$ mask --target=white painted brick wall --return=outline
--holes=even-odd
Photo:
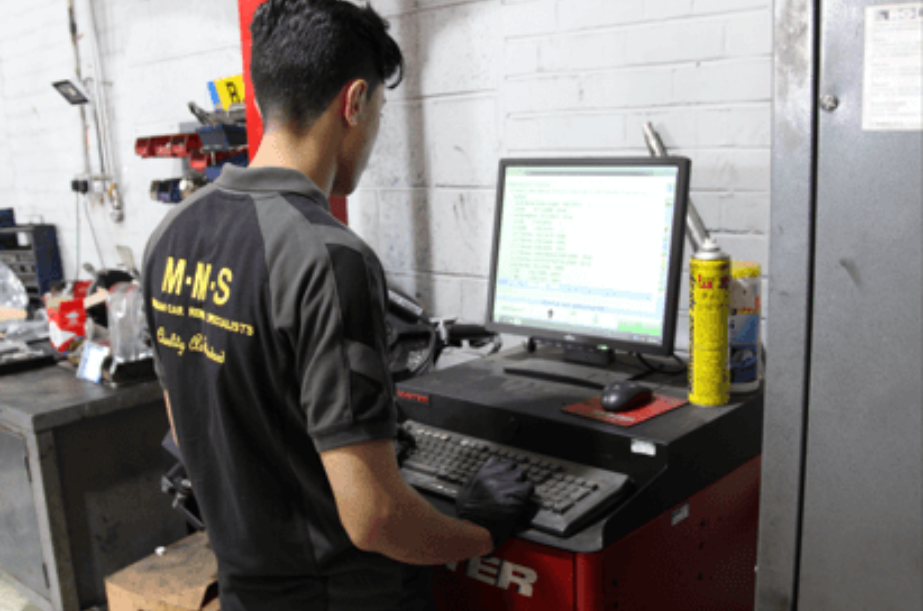
[[[52,82],[72,75],[74,62],[68,34],[66,4],[52,0],[37,0],[27,3],[3,2],[3,19],[0,25],[0,94],[3,98],[0,122],[4,152],[0,158],[0,207],[14,207],[18,223],[45,222],[57,223],[62,234],[67,234],[67,227],[73,219],[73,198],[63,181],[74,175],[81,162],[79,148],[81,135],[78,125],[78,111],[67,105],[51,86]],[[67,247],[67,239],[61,235],[62,248]]]
[[[545,34],[553,34],[558,30],[557,7],[555,0],[519,1],[504,1],[501,5],[502,30],[505,39],[509,40],[514,37]]]
[[[644,3],[643,12],[644,18],[649,21],[662,20],[690,15],[693,8],[693,0],[649,0]]]
[[[750,9],[765,9],[772,6],[768,0],[692,0],[693,10],[694,14],[730,13]]]
[[[673,102],[678,103],[701,103],[724,104],[735,102],[770,101],[771,97],[771,56],[754,58],[722,60],[695,65],[679,67],[675,70]]]
[[[735,14],[728,16],[726,22],[726,55],[734,57],[741,57],[751,55],[764,56],[772,53],[772,20],[769,7],[764,7],[759,10]]]
[[[540,40],[538,44],[539,63],[537,71],[552,73],[597,70],[625,64],[628,56],[628,36],[626,32],[615,30],[598,30],[562,36],[554,36]]]
[[[403,269],[455,276],[473,276],[484,278],[488,275],[491,234],[495,201],[492,190],[437,189],[433,190],[385,190],[379,192],[378,251],[384,265],[389,269]]]
[[[116,245],[131,246],[138,262],[151,231],[170,208],[149,199],[150,181],[181,176],[180,161],[142,160],[133,153],[136,136],[178,131],[179,124],[195,121],[185,106],[189,100],[208,106],[207,81],[242,72],[237,0],[197,3],[180,0],[93,0],[103,60],[117,174],[125,205],[125,222],[116,225],[99,204],[88,206],[106,265],[117,264]],[[74,74],[74,57],[68,29],[67,1],[63,0],[1,1],[3,20],[0,26],[0,135],[4,136],[4,152],[0,154],[0,207],[13,206],[20,223],[39,220],[57,225],[65,274],[72,278],[83,262],[101,266],[83,205],[80,212],[79,255],[74,194],[70,190],[70,180],[82,171],[80,114],[56,93],[50,83]],[[94,74],[89,47],[80,45],[85,77]],[[85,0],[76,0],[78,23],[85,23]],[[96,151],[91,154],[95,168]]]
[[[647,155],[640,126],[651,120],[671,151],[693,160],[692,199],[726,251],[768,264],[768,238],[772,16],[770,0],[370,0],[389,19],[406,55],[408,72],[403,86],[391,92],[372,164],[349,205],[352,228],[379,250],[392,282],[424,299],[433,314],[481,321],[484,314],[497,161],[504,156],[581,155]],[[96,0],[118,166],[126,207],[126,223],[115,225],[98,205],[90,211],[109,265],[115,261],[115,244],[129,244],[139,259],[147,236],[169,207],[148,200],[149,181],[179,175],[178,161],[140,159],[133,154],[134,137],[172,131],[191,118],[185,107],[190,99],[207,105],[206,81],[241,71],[236,0],[197,3],[184,0]],[[0,155],[0,196],[21,218],[40,217],[59,226],[67,271],[76,268],[76,215],[68,181],[81,170],[79,116],[49,86],[73,68],[65,0],[0,1],[4,16],[0,31],[0,134],[8,144]],[[99,264],[85,218],[81,224],[81,259]],[[680,318],[679,345],[686,345],[685,312]]]
[[[674,20],[633,28],[626,33],[626,63],[633,65],[651,65],[685,63],[717,59],[723,56],[725,33],[725,23],[720,19],[709,18],[705,19]]]
[[[423,187],[429,184],[431,171],[428,161],[425,132],[423,102],[419,100],[410,100],[390,99],[384,108],[378,139],[376,143],[371,162],[362,180],[362,187],[391,188]]]
[[[353,219],[367,202],[377,210],[377,222],[364,215],[356,231],[378,241],[391,281],[423,298],[434,314],[482,320],[485,311],[487,254],[473,258],[462,236],[472,230],[446,212],[453,198],[445,192],[463,193],[473,187],[489,201],[498,160],[504,156],[581,155],[647,155],[641,127],[645,121],[653,122],[670,151],[693,160],[692,196],[711,231],[734,257],[756,260],[768,268],[768,238],[771,74],[771,1],[763,0],[484,0],[440,7],[438,2],[371,0],[393,16],[398,39],[409,49],[409,87],[391,95],[412,98],[412,105],[389,105],[379,146],[360,194],[349,202]],[[491,66],[478,78],[472,78],[466,64],[482,62],[481,48],[491,48]],[[688,296],[684,296],[677,345],[687,347]],[[476,32],[455,17],[491,19]],[[452,90],[449,83],[472,83]],[[490,219],[481,233],[490,236]],[[500,36],[485,43],[484,36]]]
[[[430,138],[425,144],[432,170],[433,185],[439,187],[478,186],[492,186],[496,183],[498,158],[500,153],[500,141],[497,123],[497,100],[495,95],[471,97],[452,97],[434,100],[429,106],[425,116],[425,129]]]
[[[619,25],[629,23],[638,23],[644,20],[645,0],[619,0],[614,2],[610,0],[568,0],[558,3],[558,26],[560,30],[565,32],[611,25]]]
[[[583,91],[581,76],[565,75],[554,75],[512,80],[508,79],[503,85],[500,92],[503,99],[507,113],[528,112],[574,109],[582,107]]]
[[[664,106],[673,103],[674,72],[672,68],[660,66],[634,67],[590,76],[585,79],[583,101],[583,106],[590,108],[617,108],[621,109]]]

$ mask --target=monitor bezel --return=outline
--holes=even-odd
[[[653,355],[668,356],[673,354],[679,309],[680,280],[683,274],[683,253],[687,209],[688,205],[691,162],[688,158],[671,156],[667,157],[611,157],[589,158],[505,158],[500,160],[492,240],[492,248],[488,280],[488,298],[486,328],[493,332],[525,336],[556,342],[589,346],[606,346],[614,350]],[[602,166],[625,167],[641,166],[672,167],[677,169],[677,195],[673,213],[671,250],[664,312],[663,341],[659,344],[618,340],[608,337],[557,331],[534,326],[493,322],[500,235],[500,223],[503,212],[506,172],[509,167],[570,166],[577,167]]]

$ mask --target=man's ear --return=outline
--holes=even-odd
[[[345,86],[342,115],[347,124],[352,127],[357,126],[362,112],[368,100],[368,83],[362,79],[358,79],[351,82]]]

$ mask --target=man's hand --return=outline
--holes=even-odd
[[[468,520],[487,529],[490,533],[495,549],[513,534],[529,507],[529,500],[534,491],[534,484],[526,478],[525,473],[512,462],[492,457],[467,483],[459,492],[456,501],[458,518]]]
[[[396,460],[399,467],[403,465],[403,463],[417,446],[415,438],[403,424],[397,426],[397,434],[394,443]]]

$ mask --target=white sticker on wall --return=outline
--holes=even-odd
[[[632,452],[636,454],[642,454],[650,456],[656,456],[656,445],[650,442],[638,439],[632,439],[631,446]]]
[[[686,503],[673,511],[671,519],[671,525],[675,526],[683,521],[689,517],[690,513],[690,508],[688,503]]]
[[[909,3],[866,7],[865,24],[865,45],[863,93],[863,131],[890,131],[923,130],[923,33],[923,2]]]

